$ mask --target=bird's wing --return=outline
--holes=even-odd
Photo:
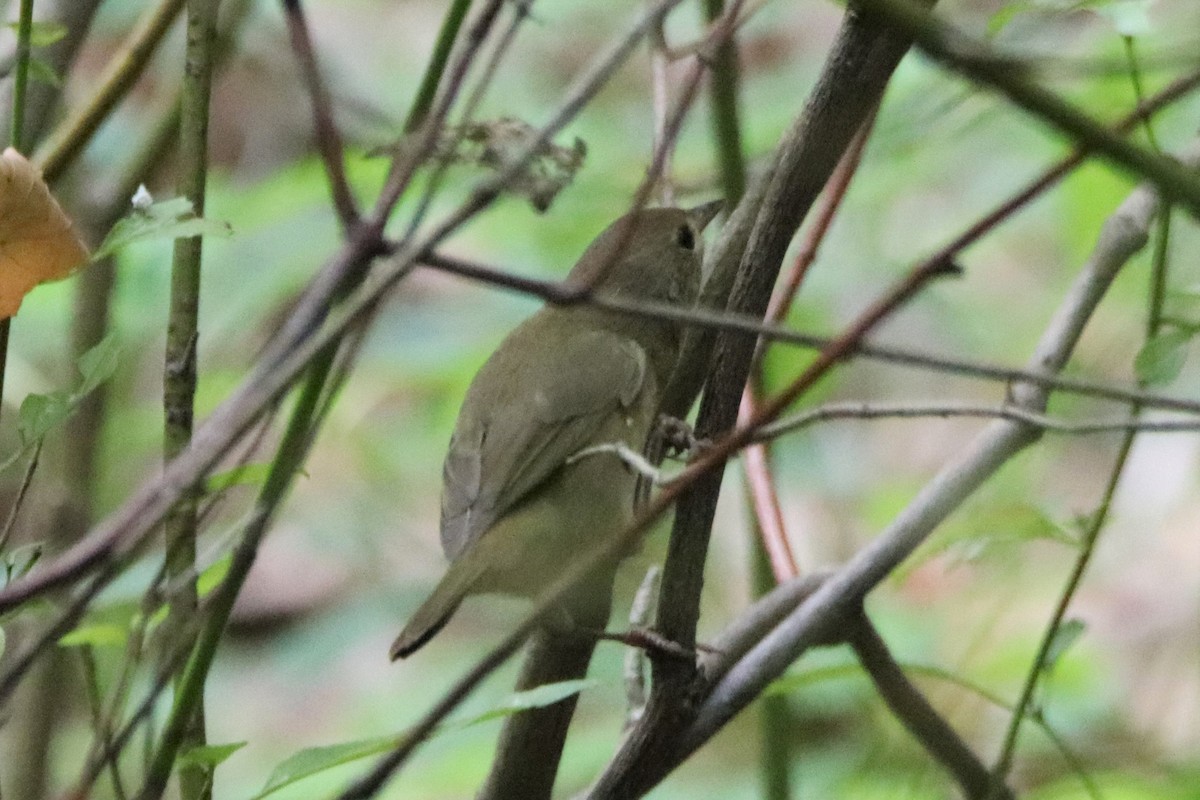
[[[642,392],[647,376],[647,355],[636,342],[606,331],[586,331],[571,336],[555,348],[541,348],[539,362],[506,357],[503,347],[483,369],[510,372],[506,384],[514,389],[503,396],[473,396],[469,392],[444,464],[441,537],[446,556],[454,559],[529,492],[590,443],[599,428],[613,414],[630,407]]]

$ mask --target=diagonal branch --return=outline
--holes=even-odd
[[[1042,434],[1039,427],[1023,421],[1001,420],[991,424],[967,446],[962,454],[944,467],[887,529],[828,579],[795,611],[735,664],[721,667],[719,680],[703,702],[695,722],[684,738],[680,759],[695,750],[760,693],[776,677],[809,648],[829,638],[832,627],[848,607],[855,606],[980,485]],[[1145,244],[1149,224],[1157,212],[1159,200],[1149,188],[1142,187],[1134,191],[1105,224],[1093,253],[1047,328],[1029,364],[1029,370],[1052,373],[1063,369],[1084,328],[1120,268]],[[1028,411],[1043,413],[1050,392],[1044,387],[1028,383],[1013,385],[1010,400]],[[1186,160],[1194,164],[1198,154],[1193,151]]]
[[[996,800],[1012,800],[1012,793],[1005,787],[996,784],[985,766],[908,678],[889,650],[885,641],[860,609],[856,619],[850,623],[846,638],[880,695],[893,713],[909,731],[955,778],[967,798],[974,800],[992,797]]]
[[[329,182],[334,205],[344,233],[354,227],[359,222],[359,211],[346,177],[342,137],[335,122],[330,95],[320,73],[315,50],[300,0],[282,0],[292,47],[299,61],[312,106],[314,131],[317,145]]]

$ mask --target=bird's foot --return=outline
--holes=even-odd
[[[684,420],[664,414],[659,416],[653,434],[660,440],[664,456],[689,461],[702,454],[711,445],[711,441],[697,438],[692,427]]]

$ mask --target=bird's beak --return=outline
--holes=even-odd
[[[703,231],[708,224],[712,221],[723,208],[725,204],[723,200],[716,200],[687,209],[686,212],[689,219],[694,225],[697,231]]]

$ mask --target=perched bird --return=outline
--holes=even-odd
[[[444,464],[440,539],[451,566],[432,594],[420,607],[389,650],[393,659],[410,656],[442,628],[468,594],[495,593],[537,597],[595,538],[616,535],[631,518],[636,476],[618,456],[608,453],[572,458],[587,448],[618,442],[640,452],[656,416],[660,395],[676,362],[682,331],[680,324],[581,305],[544,307],[510,333],[476,375],[463,402]],[[567,277],[571,285],[593,286],[597,293],[689,307],[697,300],[701,278],[701,232],[721,208],[718,202],[687,210],[675,208],[645,209],[619,218],[591,243]]]

